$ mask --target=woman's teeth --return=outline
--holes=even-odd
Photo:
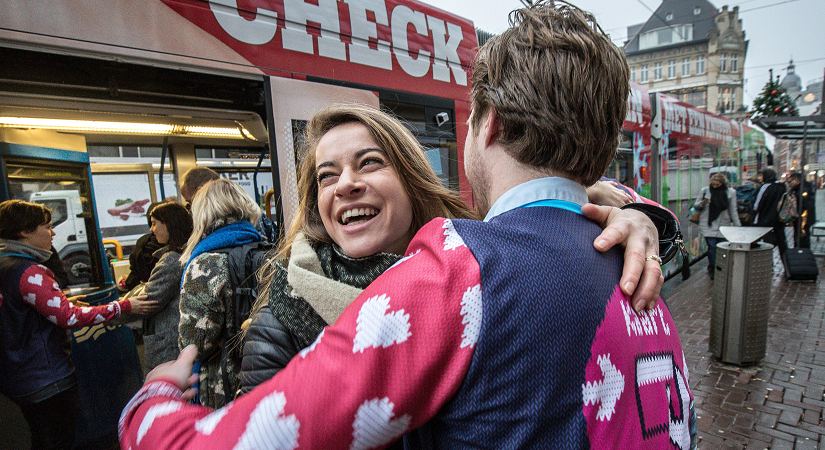
[[[379,213],[375,208],[355,208],[344,212],[341,217],[341,223],[345,225],[352,224],[360,223],[368,220]]]

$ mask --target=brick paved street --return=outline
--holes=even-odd
[[[823,273],[824,257],[816,257],[821,270],[818,282],[786,282],[777,257],[773,271],[766,358],[757,365],[743,367],[722,363],[714,359],[708,349],[713,285],[706,272],[707,260],[703,259],[692,267],[693,276],[684,282],[679,275],[665,283],[663,294],[674,317],[684,346],[690,377],[690,383],[695,400],[701,449],[825,449],[825,421],[822,416],[825,405],[825,290]]]

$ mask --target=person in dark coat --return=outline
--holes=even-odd
[[[74,447],[80,402],[78,380],[71,357],[69,336],[66,330],[104,323],[128,313],[149,314],[157,304],[142,297],[125,298],[116,302],[95,306],[79,301],[85,296],[67,298],[59,288],[52,271],[42,264],[50,257],[54,233],[51,227],[51,211],[42,205],[18,200],[8,200],[0,203],[0,392],[20,408],[30,430],[33,449],[70,449]]]
[[[785,226],[779,219],[778,209],[778,205],[782,197],[786,191],[786,187],[784,183],[777,180],[776,172],[771,169],[763,169],[761,173],[763,180],[763,184],[757,196],[754,206],[755,216],[754,225],[758,227],[769,227],[774,229],[763,237],[764,241],[774,245],[778,248],[781,258],[787,249],[787,244],[784,230]]]
[[[793,222],[794,226],[794,241],[796,246],[800,248],[810,248],[810,227],[816,222],[815,201],[815,194],[812,184],[806,181],[802,181],[801,173],[795,172],[788,177],[788,188],[796,195],[797,205],[801,205],[801,211],[798,219]]]
[[[148,281],[153,269],[159,260],[154,254],[158,250],[165,246],[159,243],[155,235],[151,231],[138,239],[129,257],[130,267],[129,275],[124,279],[119,280],[119,288],[124,291],[130,291],[140,284]],[[147,211],[147,220],[151,228],[151,214],[154,208],[161,203],[156,202],[151,204]]]
[[[144,375],[159,364],[177,357],[179,352],[177,346],[179,317],[180,319],[179,303],[181,279],[183,272],[183,266],[179,260],[184,247],[192,233],[193,225],[191,216],[183,205],[173,202],[166,202],[159,205],[151,211],[151,229],[153,234],[163,247],[154,253],[158,260],[147,282],[141,284],[130,292],[129,297],[136,295],[146,295],[148,299],[158,301],[158,310],[143,319],[143,336],[145,355]]]

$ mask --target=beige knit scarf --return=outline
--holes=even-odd
[[[292,290],[291,295],[300,297],[307,301],[328,325],[334,323],[347,306],[359,296],[363,290],[352,286],[326,277],[316,253],[302,233],[297,236],[291,248],[291,253],[287,270],[287,281]]]

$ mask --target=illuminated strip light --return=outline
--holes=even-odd
[[[215,127],[193,126],[183,126],[180,134],[195,136],[206,136],[221,137],[241,139],[244,137],[238,128]]]
[[[66,131],[96,133],[140,134],[153,135],[184,135],[196,137],[216,137],[240,139],[245,138],[239,128],[192,126],[160,124],[124,122],[89,121],[81,120],[4,117],[0,117],[0,127],[13,128],[39,128]]]

